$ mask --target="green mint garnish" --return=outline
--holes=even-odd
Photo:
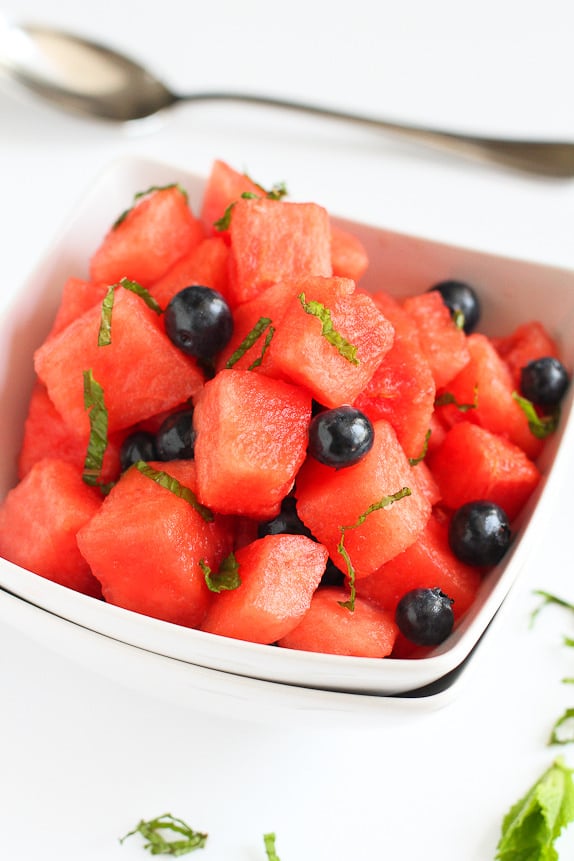
[[[133,466],[142,474],[154,481],[159,485],[190,504],[200,515],[207,522],[212,522],[214,518],[213,513],[205,506],[200,503],[193,491],[189,488],[183,485],[175,478],[164,471],[155,469],[144,461],[137,461]]]
[[[574,613],[574,604],[570,602],[544,590],[535,590],[534,594],[539,596],[543,599],[540,604],[532,613],[530,619],[530,624],[532,625],[543,607],[551,604],[555,604],[569,610]]]
[[[84,463],[82,478],[85,483],[94,486],[100,486],[105,493],[109,488],[101,484],[100,477],[104,457],[108,442],[108,412],[105,405],[103,388],[94,378],[92,370],[83,371],[83,388],[84,406],[89,415],[90,431],[87,451]]]
[[[465,320],[464,313],[459,309],[455,309],[452,314],[452,318],[457,329],[462,330],[464,329]]]
[[[262,316],[243,340],[227,361],[225,367],[228,369],[233,367],[239,359],[243,357],[248,350],[250,350],[267,329],[268,331],[260,355],[247,369],[252,370],[261,364],[264,355],[270,343],[275,331],[270,318]]]
[[[558,425],[560,416],[560,410],[556,409],[552,414],[545,416],[539,416],[532,402],[520,395],[515,391],[511,394],[521,408],[527,419],[529,428],[532,434],[539,439],[544,439],[553,433],[556,429]]]
[[[139,833],[146,842],[143,848],[148,850],[151,855],[170,855],[176,857],[182,856],[205,846],[208,835],[194,830],[182,820],[167,813],[150,820],[141,820],[133,830],[120,839],[120,843],[124,842],[127,838]],[[176,839],[167,839],[164,832],[170,832],[180,836]]]
[[[386,508],[395,502],[403,498],[411,495],[412,491],[409,487],[405,487],[391,495],[385,496],[380,500],[370,505],[364,513],[360,515],[356,522],[350,525],[339,527],[341,533],[341,537],[337,547],[338,552],[342,555],[345,562],[350,588],[350,599],[344,602],[339,602],[340,606],[348,609],[354,611],[355,600],[356,596],[355,579],[355,572],[350,557],[344,545],[345,533],[362,525],[370,514],[378,510]]]
[[[417,457],[413,458],[409,458],[409,463],[412,467],[416,465],[424,459],[427,453],[428,449],[428,445],[431,435],[431,430],[429,429],[426,433],[422,451]]]
[[[100,327],[98,334],[98,346],[106,346],[111,344],[111,327],[115,293],[116,289],[121,287],[132,292],[140,297],[150,309],[154,310],[158,314],[164,313],[155,299],[148,290],[137,282],[124,277],[117,283],[108,287],[106,294],[102,302],[101,311]]]
[[[548,745],[564,745],[574,743],[574,708],[567,708],[559,719],[555,723],[552,729]]]
[[[558,855],[554,847],[555,842],[565,827],[574,820],[574,794],[573,771],[567,767],[559,757],[536,782],[520,801],[513,805],[503,820],[500,839],[498,844],[496,857],[497,861],[526,861],[526,859],[552,861],[557,861]]]
[[[226,208],[222,217],[213,223],[214,228],[219,231],[227,230],[230,226],[232,210],[235,206],[237,201],[233,201]],[[244,192],[239,196],[244,199],[259,199],[259,196],[253,192]]]
[[[351,364],[358,365],[359,361],[356,356],[357,348],[349,343],[342,335],[335,330],[332,322],[330,310],[321,303],[313,300],[307,302],[303,292],[297,296],[305,312],[318,318],[322,324],[322,334],[331,345],[335,347],[341,356],[348,360]]]
[[[112,230],[114,230],[122,223],[132,210],[140,199],[152,193],[166,190],[172,188],[178,188],[186,200],[188,199],[187,191],[178,183],[171,183],[163,186],[158,186],[154,185],[143,191],[139,192],[134,195],[133,202],[131,206],[123,212],[120,215],[112,225]]]
[[[275,833],[271,832],[263,835],[264,844],[267,857],[268,861],[280,861],[279,857],[276,853],[275,845],[276,837]]]
[[[449,392],[444,392],[435,399],[435,406],[453,405],[460,411],[464,413],[472,409],[476,409],[478,406],[478,387],[474,386],[474,399],[472,403],[459,403],[454,395]]]
[[[241,580],[239,574],[239,567],[234,553],[231,553],[222,561],[217,572],[213,572],[204,559],[200,560],[199,564],[204,574],[205,581],[210,591],[217,593],[237,589],[241,584]]]

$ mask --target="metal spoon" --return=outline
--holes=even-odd
[[[212,101],[241,102],[313,114],[336,120],[357,123],[460,155],[500,164],[533,174],[565,178],[574,177],[574,143],[552,141],[505,139],[469,135],[399,123],[320,106],[262,95],[227,91],[208,91],[177,95],[137,62],[102,45],[68,32],[36,25],[10,26],[0,26],[0,70],[33,93],[66,110],[102,119],[123,122],[145,118],[183,101],[205,102]]]

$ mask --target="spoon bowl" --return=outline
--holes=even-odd
[[[558,178],[574,178],[574,142],[508,139],[461,134],[450,131],[401,123],[313,104],[259,94],[228,91],[201,91],[184,94],[175,93],[138,62],[102,44],[63,30],[37,25],[2,26],[0,22],[0,72],[37,96],[64,110],[102,120],[124,123],[152,116],[181,102],[238,102],[311,114],[338,121],[352,122],[460,156],[494,163],[532,174]]]

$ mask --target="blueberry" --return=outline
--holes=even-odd
[[[468,284],[464,282],[456,280],[446,280],[437,283],[429,290],[438,291],[441,295],[444,302],[449,309],[453,317],[457,314],[462,314],[463,318],[463,329],[467,334],[473,331],[476,327],[479,321],[481,313],[480,301],[474,288]]]
[[[155,438],[153,434],[143,431],[135,431],[123,440],[120,450],[120,462],[121,470],[124,471],[130,466],[138,461],[152,461],[157,459],[157,452],[155,444]]]
[[[156,435],[156,446],[159,460],[166,461],[180,459],[192,459],[194,455],[194,448],[196,435],[193,426],[193,408],[188,408],[169,415],[162,423]]]
[[[522,395],[537,406],[551,409],[557,407],[562,399],[569,385],[569,376],[564,366],[558,359],[551,357],[543,357],[532,361],[521,370],[520,387]]]
[[[225,347],[230,340],[233,330],[232,313],[225,299],[217,290],[201,285],[194,285],[183,288],[171,299],[165,311],[164,317],[166,333],[172,342],[186,354],[203,360],[209,360]]]
[[[500,561],[510,546],[512,536],[508,518],[504,510],[495,503],[485,500],[478,500],[464,505],[456,510],[450,522],[448,536],[451,550],[458,559],[471,566],[493,566]]]
[[[287,496],[282,500],[280,513],[273,519],[263,522],[258,525],[258,538],[268,535],[287,534],[304,535],[311,538],[313,537],[310,531],[303,523],[299,517],[296,507],[296,499],[292,496]]]
[[[339,468],[351,466],[361,460],[371,450],[374,440],[374,432],[372,424],[368,417],[360,411],[347,405],[319,412],[310,422],[308,451],[310,455],[322,463],[332,467]]]
[[[444,641],[452,631],[454,623],[454,617],[452,607],[453,601],[438,588],[415,588],[404,595],[398,603],[395,613],[395,620],[402,634],[412,642],[424,646],[436,645]]]

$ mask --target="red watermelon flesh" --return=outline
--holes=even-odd
[[[347,403],[353,403],[375,372],[382,359],[392,346],[394,335],[394,328],[378,309],[371,297],[355,288],[354,282],[349,279],[313,277],[299,278],[296,294],[286,308],[269,348],[270,358],[275,368],[293,382],[308,389],[317,401],[327,407],[334,407]],[[313,303],[328,312],[333,329],[357,353],[352,360],[323,334],[324,324],[320,317],[307,312],[302,301],[309,305]]]
[[[357,581],[357,594],[394,614],[398,602],[409,590],[417,588],[438,588],[454,601],[452,609],[457,621],[472,605],[482,580],[482,575],[478,570],[459,561],[451,551],[448,540],[448,526],[432,514],[425,527],[417,539],[411,546],[388,562],[370,576]]]
[[[102,302],[107,292],[107,285],[96,284],[76,277],[70,277],[65,283],[62,290],[62,294],[58,310],[48,337],[52,337],[64,329],[74,320],[90,308]]]
[[[421,347],[417,326],[395,299],[385,293],[378,293],[373,297],[377,306],[393,326],[395,335],[391,349],[386,353],[371,379],[357,397],[354,405],[366,414],[372,421],[383,418],[392,424],[407,455],[411,458],[418,458],[424,453],[425,443],[433,416],[436,387],[429,362]]]
[[[348,597],[345,590],[335,587],[325,587],[317,590],[313,596],[310,608],[298,625],[279,640],[279,645],[287,648],[313,652],[363,657],[384,658],[392,652],[398,630],[391,613],[381,609],[360,598],[356,599],[353,613],[338,602],[345,602]]]
[[[411,317],[417,326],[421,347],[429,362],[437,388],[444,386],[465,366],[469,359],[465,332],[455,324],[447,307],[438,291],[430,291],[406,298],[403,302],[403,308]]]
[[[148,287],[164,275],[175,262],[201,241],[205,234],[201,221],[192,214],[185,194],[178,185],[152,191],[140,199],[119,222],[110,229],[90,260],[90,279],[95,282],[113,284],[125,277]]]
[[[222,238],[215,236],[204,239],[187,254],[171,267],[166,274],[152,285],[148,289],[164,310],[174,295],[187,286],[198,284],[212,288],[225,296],[228,289],[228,268],[229,248]]]
[[[306,536],[281,534],[277,535],[268,535],[238,550],[235,555],[241,584],[238,588],[228,591],[223,591],[213,597],[206,617],[201,626],[203,631],[258,643],[274,643],[296,626],[308,610],[312,596],[319,584],[327,563],[327,550]]]
[[[204,618],[211,597],[200,562],[215,570],[231,550],[232,530],[227,518],[216,515],[212,522],[206,522],[191,504],[133,467],[126,471],[105,499],[99,511],[78,533],[78,546],[101,584],[104,599],[112,604],[163,620],[190,627],[197,627]],[[149,464],[157,470],[166,472],[184,486],[196,493],[195,463],[191,460]]]
[[[527,418],[513,396],[514,386],[511,374],[505,362],[499,355],[488,337],[479,333],[473,333],[466,338],[471,359],[465,366],[449,383],[444,391],[438,392],[438,396],[447,395],[454,398],[456,404],[447,404],[438,408],[442,418],[448,425],[467,420],[477,424],[494,433],[502,435],[523,449],[528,456],[534,460],[542,450],[543,441],[534,436],[529,427]],[[471,407],[461,412],[460,405],[471,405]]]
[[[560,353],[556,342],[539,321],[529,321],[518,326],[510,335],[492,339],[492,343],[499,354],[506,362],[510,370],[516,389],[520,389],[520,377],[522,368],[535,359],[549,356],[559,359]]]
[[[23,478],[30,470],[35,463],[47,457],[63,460],[74,465],[80,475],[83,471],[88,445],[88,438],[74,432],[63,420],[51,401],[43,384],[37,381],[33,390],[25,423],[23,440],[18,461],[19,478]],[[124,433],[116,433],[108,437],[108,442],[104,456],[100,478],[105,483],[115,480],[120,474],[120,459],[119,454]]]
[[[332,275],[331,250],[331,230],[329,216],[325,209],[313,203],[296,203],[266,199],[239,199],[232,210],[230,233],[231,246],[229,292],[230,305],[235,306],[253,297],[272,284],[284,280],[310,275],[328,276]]]
[[[265,191],[245,174],[239,172],[222,160],[215,160],[212,165],[211,171],[206,183],[200,215],[208,235],[217,235],[229,241],[228,231],[219,229],[214,226],[225,214],[227,208],[241,198],[242,194],[248,194],[260,197],[265,195]]]
[[[455,509],[466,503],[481,499],[487,499],[501,506],[511,520],[515,518],[539,483],[541,476],[537,467],[526,455],[523,450],[505,438],[470,422],[463,421],[453,426],[448,432],[442,444],[429,455],[428,464],[439,487],[443,503],[451,509]]]
[[[204,377],[196,362],[179,351],[163,332],[159,316],[146,306],[142,298],[120,287],[116,292],[111,325],[112,334],[111,345],[97,346],[101,314],[99,307],[94,307],[78,318],[57,336],[44,343],[35,353],[36,370],[56,408],[68,426],[77,433],[87,435],[89,428],[88,415],[84,405],[83,372],[90,369],[96,381],[103,387],[110,432],[128,427],[150,416],[175,407],[197,394],[203,383]]]
[[[46,458],[33,465],[23,479],[10,491],[0,506],[0,556],[45,578],[93,597],[101,597],[100,586],[78,548],[76,536],[81,527],[91,519],[99,509],[102,498],[100,492],[84,483],[77,469],[71,464],[55,458]]]
[[[248,516],[263,520],[273,517],[279,512],[281,501],[291,489],[298,470],[305,457],[307,442],[307,430],[311,415],[311,397],[307,392],[288,383],[248,371],[224,369],[205,385],[195,408],[194,425],[196,431],[195,454],[200,499],[207,506],[221,512]]]
[[[348,278],[358,282],[365,273],[368,267],[368,255],[364,246],[360,239],[350,232],[334,223],[331,223],[331,255],[333,275]]]
[[[301,519],[315,537],[327,547],[330,556],[344,571],[344,563],[338,548],[342,533],[340,527],[353,527],[369,508],[386,497],[395,494],[405,487],[412,489],[411,495],[401,498],[388,507],[374,511],[358,527],[345,529],[344,546],[350,557],[356,578],[366,577],[398,553],[404,550],[414,542],[424,527],[431,513],[431,505],[428,498],[420,489],[411,467],[391,425],[382,419],[374,424],[375,437],[372,449],[361,461],[354,466],[339,470],[326,466],[309,456],[298,474],[296,484],[297,510]]]

